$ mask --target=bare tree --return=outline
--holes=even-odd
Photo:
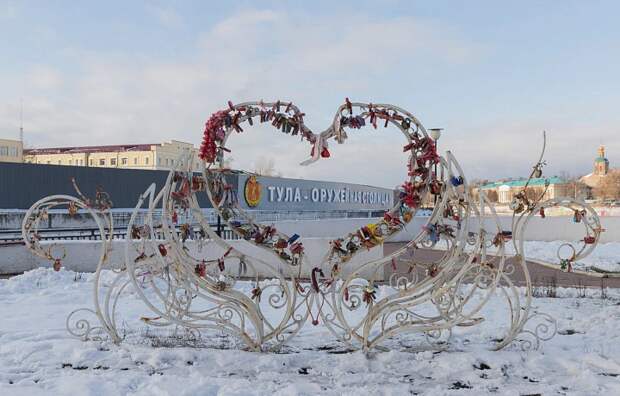
[[[498,202],[499,198],[497,191],[493,190],[490,190],[486,192],[487,198],[488,196],[489,201],[494,202]]]
[[[568,172],[564,170],[559,173],[559,178],[567,182],[570,182],[575,180],[576,178],[574,177]]]
[[[598,186],[593,189],[593,193],[595,198],[603,200],[608,199],[620,199],[620,171],[614,170],[609,173],[601,180]]]
[[[224,168],[232,169],[232,162],[234,162],[234,158],[233,157],[229,157],[225,159],[223,164]]]

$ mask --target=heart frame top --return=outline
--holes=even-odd
[[[432,169],[440,160],[434,141],[429,137],[424,127],[413,114],[395,105],[352,102],[347,98],[338,108],[331,124],[323,132],[315,134],[304,123],[305,114],[291,102],[277,101],[273,102],[255,101],[242,103],[235,105],[229,101],[228,108],[214,113],[206,123],[202,144],[200,148],[200,158],[205,162],[209,197],[214,207],[235,233],[254,244],[271,250],[288,265],[295,266],[304,260],[303,245],[270,226],[258,224],[233,200],[227,198],[226,189],[230,189],[223,177],[228,171],[225,166],[226,142],[234,133],[242,133],[244,124],[253,126],[255,122],[271,124],[275,128],[293,136],[299,135],[303,141],[307,141],[311,146],[310,158],[300,164],[306,165],[330,156],[328,144],[331,139],[343,144],[347,138],[345,128],[356,129],[369,125],[375,128],[393,126],[400,130],[405,138],[403,152],[408,153],[407,168],[407,178],[402,187],[402,191],[394,207],[387,211],[381,221],[365,226],[331,242],[326,258],[330,263],[332,274],[338,273],[342,264],[348,261],[362,248],[369,249],[382,244],[384,240],[400,231],[413,218],[425,195],[431,192],[438,194],[441,190],[442,183]]]

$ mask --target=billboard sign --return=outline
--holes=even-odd
[[[363,185],[343,183],[269,177],[240,174],[238,186],[244,186],[244,190],[239,192],[241,196],[239,201],[246,209],[269,210],[319,211],[342,210],[382,210],[392,208],[394,196],[393,190]]]

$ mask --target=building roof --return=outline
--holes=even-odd
[[[499,181],[486,184],[479,187],[482,189],[493,189],[501,186],[506,185],[510,187],[522,187],[526,185],[527,179],[518,179],[520,180],[503,181]],[[545,184],[548,179],[549,184],[564,184],[567,182],[562,179],[558,177],[554,176],[547,178],[531,178],[529,185],[532,186],[540,186]]]
[[[131,145],[117,145],[95,146],[69,147],[46,148],[28,149],[24,149],[24,155],[45,154],[60,154],[83,153],[108,152],[142,151],[150,151],[151,147],[159,144],[135,144]]]

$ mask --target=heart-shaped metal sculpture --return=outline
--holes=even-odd
[[[481,309],[500,286],[508,308],[508,329],[494,345],[498,350],[524,335],[523,348],[533,347],[555,333],[555,322],[549,315],[530,312],[532,286],[523,252],[523,232],[530,218],[553,206],[566,206],[579,213],[586,229],[585,246],[568,261],[591,252],[602,230],[595,212],[577,200],[529,200],[526,187],[516,197],[512,231],[503,230],[492,205],[483,193],[474,202],[462,169],[449,151],[443,158],[420,122],[410,113],[394,105],[349,102],[348,98],[337,110],[331,126],[317,135],[304,125],[305,114],[290,102],[245,102],[214,113],[207,121],[199,157],[206,163],[202,176],[191,172],[192,157],[182,157],[159,192],[153,184],[139,200],[128,226],[124,267],[102,298],[99,288],[99,274],[107,268],[106,257],[111,239],[104,241],[96,279],[94,312],[101,324],[93,327],[84,318],[72,323],[73,312],[66,322],[71,333],[88,339],[101,335],[96,330],[104,330],[116,343],[121,341],[116,316],[116,303],[126,286],[131,284],[155,316],[143,319],[152,326],[178,326],[193,331],[216,329],[233,334],[255,351],[282,344],[297,334],[307,322],[324,325],[342,342],[367,350],[402,331],[423,333],[434,346],[442,345],[455,326],[472,326],[483,320]],[[321,263],[308,264],[301,235],[286,235],[272,225],[259,223],[237,203],[225,161],[227,139],[256,123],[268,123],[286,134],[297,135],[310,144],[310,158],[302,165],[330,157],[329,140],[345,143],[348,129],[394,127],[404,135],[407,175],[394,206],[380,219],[331,241]],[[56,196],[37,202],[25,217],[23,231],[27,245],[38,254],[44,254],[35,237],[41,211],[65,203],[90,212],[105,235],[107,208],[95,212],[83,199]],[[380,259],[365,262],[354,259],[362,251],[378,247],[409,225],[425,198],[436,201],[434,210],[419,233],[401,248]],[[254,247],[255,252],[245,250],[237,243],[223,239],[213,230],[198,203],[197,194],[206,193],[214,208],[234,233]],[[187,239],[212,241],[206,255],[189,249]],[[509,275],[520,270],[525,280],[525,296],[521,295]],[[188,223],[178,224],[180,215],[198,222],[203,237],[194,235]],[[424,259],[422,251],[445,243],[444,253]],[[504,248],[513,239],[516,255],[509,263]],[[238,286],[238,280],[251,280],[253,287],[249,290]],[[544,321],[528,331],[525,326],[535,318]],[[491,227],[480,220],[489,214],[493,220]],[[377,284],[386,284],[383,295],[377,295]],[[542,155],[530,178],[542,168]],[[147,211],[138,225],[140,209]],[[156,209],[161,208],[161,219],[155,219]],[[472,217],[478,217],[479,225],[470,224]],[[497,251],[492,255],[486,253],[492,245]]]

